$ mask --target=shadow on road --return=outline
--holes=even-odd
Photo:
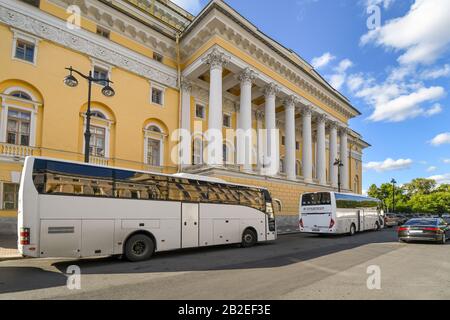
[[[60,286],[66,284],[66,273],[68,266],[75,264],[81,268],[82,275],[91,274],[125,274],[204,271],[268,268],[276,268],[298,263],[352,249],[369,244],[389,244],[384,246],[378,246],[368,255],[359,254],[352,258],[352,264],[356,265],[403,247],[398,244],[396,233],[389,230],[383,230],[379,232],[370,232],[358,234],[352,237],[340,236],[333,236],[319,237],[314,235],[294,234],[282,236],[275,242],[262,244],[246,249],[235,246],[226,246],[181,250],[170,252],[157,253],[151,260],[137,263],[132,263],[121,260],[116,257],[59,261],[52,264],[59,272],[50,272],[37,268],[7,267],[0,267],[0,293],[12,292]]]
[[[7,236],[1,235],[0,238],[0,247],[7,249],[17,249],[17,236],[15,235]]]

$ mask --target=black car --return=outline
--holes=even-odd
[[[396,215],[399,221],[398,224],[401,225],[405,224],[409,219],[408,218],[408,217],[402,214],[398,214]]]
[[[418,241],[430,241],[445,244],[447,239],[450,235],[450,231],[449,224],[444,220],[440,218],[416,218],[410,220],[403,225],[398,228],[398,237],[401,242]]]

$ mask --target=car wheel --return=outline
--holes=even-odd
[[[353,224],[351,224],[350,229],[349,235],[352,236],[354,236],[356,232],[356,226]]]
[[[257,242],[257,237],[256,233],[252,230],[250,229],[246,229],[243,234],[241,246],[244,248],[246,248],[254,246]]]
[[[127,241],[125,245],[124,255],[128,261],[135,262],[147,260],[153,255],[155,249],[155,245],[153,240],[149,236],[142,234],[137,234],[130,237]]]
[[[378,220],[375,224],[375,230],[378,231],[381,229]]]

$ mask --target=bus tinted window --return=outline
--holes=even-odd
[[[304,194],[302,198],[302,205],[305,206],[327,205],[331,205],[331,194],[328,192],[324,192],[320,193],[314,193]]]
[[[371,198],[366,197],[347,194],[340,194],[336,193],[335,195],[336,199],[336,204],[337,208],[378,208],[380,203],[379,200]]]
[[[226,204],[248,206],[264,212],[266,211],[266,203],[271,201],[270,195],[267,190],[216,183],[180,178],[175,178],[156,174],[114,169],[39,159],[35,159],[33,171],[33,181],[39,194],[71,195],[95,197],[105,197],[127,199],[173,201]]]

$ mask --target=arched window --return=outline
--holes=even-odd
[[[202,139],[198,138],[195,138],[193,144],[193,148],[192,157],[193,157],[192,161],[193,165],[198,165],[203,164],[203,144]]]
[[[31,101],[32,99],[29,94],[26,93],[22,91],[15,91],[10,94],[10,95],[14,97],[26,100],[30,100]]]
[[[165,136],[163,130],[159,126],[155,125],[150,125],[145,130],[146,134],[145,141],[145,161],[148,165],[156,167],[163,166],[164,162],[163,154],[164,146],[164,140]]]
[[[91,114],[92,117],[95,117],[101,119],[107,119],[105,115],[99,111],[92,111]]]

